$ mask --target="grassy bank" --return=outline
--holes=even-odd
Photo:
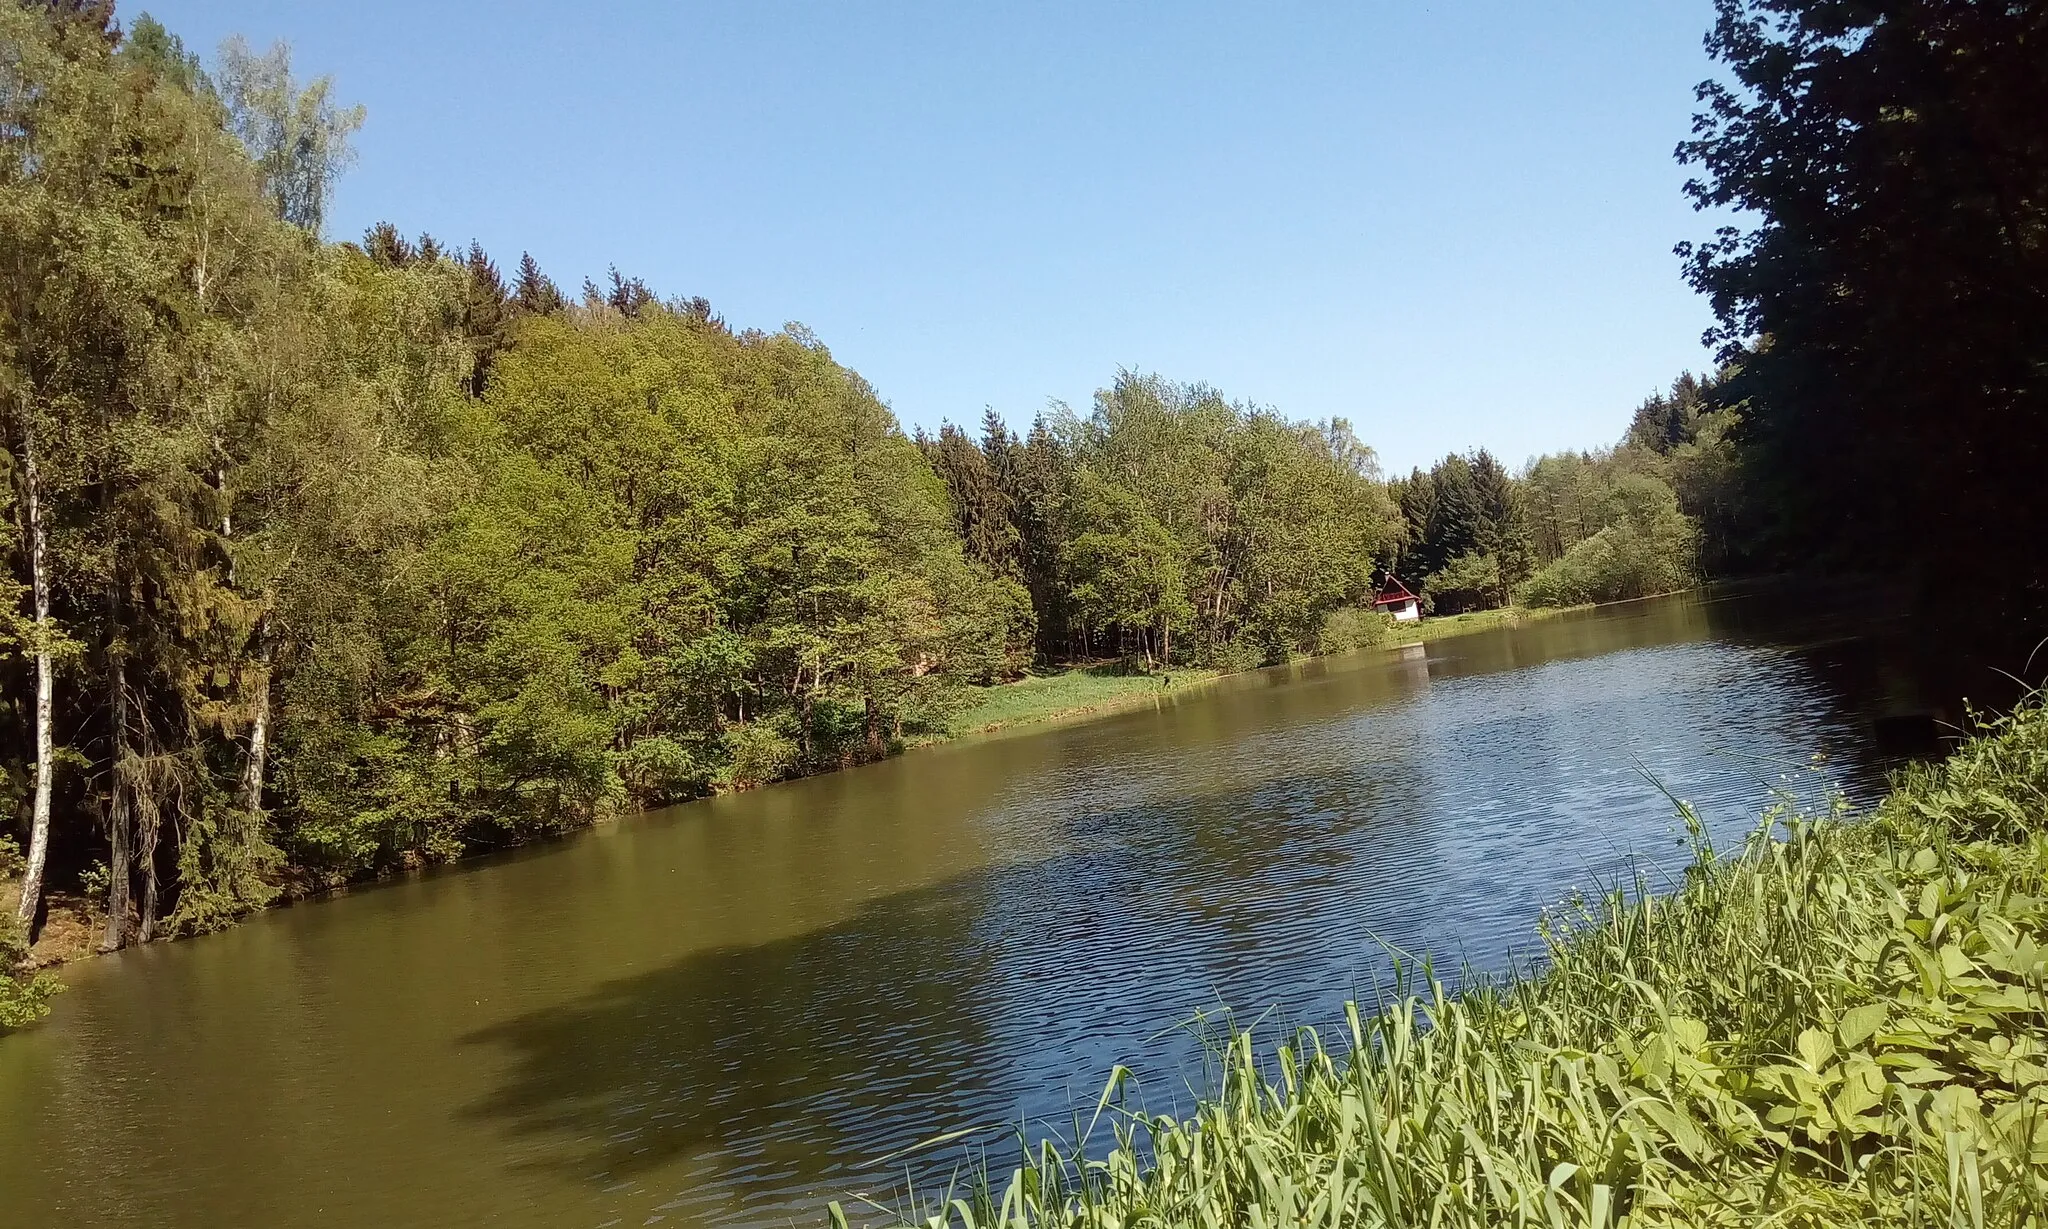
[[[1468,612],[1462,614],[1429,618],[1411,625],[1399,625],[1388,634],[1390,643],[1413,643],[1505,627],[1512,627],[1548,620],[1570,612],[1593,608],[1588,606],[1537,608],[1511,606],[1496,609]]]
[[[924,741],[937,742],[967,734],[991,732],[1019,725],[1141,707],[1162,697],[1224,677],[1225,671],[1188,668],[1148,673],[1127,671],[1119,665],[1105,664],[1030,674],[1017,681],[976,689],[968,705],[949,722],[944,734]],[[1513,607],[1429,619],[1388,629],[1382,647],[1412,643],[1540,621],[1568,612],[1564,609],[1529,609]]]
[[[1841,1225],[2015,1226],[2048,1224],[2048,778],[2048,718],[2038,698],[1936,768],[1912,771],[1869,816],[1776,817],[1732,859],[1703,850],[1679,889],[1665,898],[1613,895],[1550,922],[1543,969],[1452,994],[1423,976],[1376,1008],[1352,1008],[1339,1046],[1305,1033],[1268,1058],[1241,1034],[1229,1049],[1218,1094],[1186,1119],[1109,1112],[1086,1163],[1049,1146],[991,1171],[929,1222],[982,1226]]]
[[[1137,707],[1222,677],[1216,670],[1174,669],[1153,673],[1129,672],[1111,664],[1029,674],[1021,680],[978,689],[971,703],[949,722],[945,737],[993,731],[1017,725]]]

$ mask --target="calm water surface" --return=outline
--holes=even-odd
[[[677,808],[553,847],[260,917],[233,932],[80,966],[45,1026],[0,1041],[0,1224],[12,1226],[613,1226],[813,1222],[822,1195],[889,1188],[888,1153],[942,1129],[1047,1118],[1092,1104],[1111,1062],[1139,1067],[1149,1105],[1184,1104],[1200,1051],[1176,1024],[1219,1007],[1324,1025],[1386,975],[1388,946],[1488,968],[1531,950],[1541,908],[1640,868],[1654,880],[1683,866],[1682,829],[1662,788],[1694,802],[1720,840],[1734,841],[1778,793],[1870,795],[1892,751],[1873,731],[1922,728],[1881,718],[1928,711],[1925,692],[1864,622],[1786,615],[1764,598],[1681,598],[1238,679],[1111,719],[935,749],[859,770]]]

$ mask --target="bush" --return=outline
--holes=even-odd
[[[46,1014],[48,999],[61,988],[53,976],[29,968],[27,939],[14,913],[13,896],[8,895],[5,909],[0,909],[0,1032],[22,1027]],[[23,861],[19,847],[10,837],[0,836],[0,879],[10,879],[21,872]]]
[[[618,757],[617,770],[634,805],[643,807],[658,806],[692,797],[702,792],[710,775],[698,760],[693,747],[666,735],[656,735],[640,739]]]
[[[21,1028],[46,1014],[48,1001],[61,987],[50,973],[30,969],[27,964],[28,947],[19,923],[9,910],[0,920],[0,1032]]]
[[[1387,617],[1374,610],[1347,606],[1330,611],[1324,617],[1316,638],[1316,651],[1324,655],[1351,652],[1375,646],[1383,642],[1388,632],[1389,622]]]
[[[1254,670],[1268,663],[1268,655],[1266,649],[1255,636],[1240,634],[1217,648],[1211,655],[1210,664],[1222,672],[1231,673]]]
[[[1448,615],[1505,605],[1507,596],[1497,555],[1473,551],[1457,556],[1429,576],[1424,592],[1432,613]]]
[[[716,783],[727,789],[743,790],[770,783],[783,777],[796,762],[798,748],[795,742],[768,722],[755,721],[730,726],[722,737],[730,760],[717,776]]]

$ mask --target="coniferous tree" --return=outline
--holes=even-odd
[[[1471,456],[1471,468],[1478,499],[1479,528],[1476,548],[1482,556],[1491,557],[1497,581],[1490,597],[1495,605],[1507,605],[1515,588],[1533,572],[1533,550],[1522,501],[1513,477],[1486,449],[1480,449]]]
[[[943,424],[937,437],[920,438],[921,446],[928,460],[946,484],[952,501],[956,526],[970,556],[998,575],[1013,573],[1017,565],[1018,534],[1010,513],[1009,502],[998,473],[983,450],[964,431],[949,422]]]
[[[1075,652],[1074,636],[1079,632],[1072,621],[1059,543],[1066,532],[1068,499],[1072,470],[1071,454],[1043,417],[1039,415],[1022,444],[1011,452],[1010,483],[1007,498],[1017,530],[1020,570],[1036,614],[1039,655],[1050,658]]]
[[[516,314],[527,316],[545,316],[558,314],[566,309],[567,303],[558,286],[542,272],[530,253],[523,251],[512,295],[512,306]]]
[[[143,69],[162,82],[191,95],[214,94],[214,87],[198,56],[190,52],[180,38],[147,13],[143,13],[132,22],[121,41],[120,54],[123,60]]]
[[[365,231],[361,244],[362,249],[372,262],[383,268],[396,269],[405,267],[419,258],[419,253],[392,223],[383,220]]]
[[[461,262],[466,276],[466,283],[461,328],[468,339],[474,356],[468,387],[471,397],[481,397],[487,385],[492,367],[499,353],[509,345],[509,328],[512,312],[510,294],[497,268],[477,241],[473,241]]]

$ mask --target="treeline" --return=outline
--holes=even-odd
[[[1429,613],[1453,614],[1519,602],[1535,606],[1558,606],[1629,599],[1682,589],[1705,575],[1739,569],[1742,470],[1731,432],[1740,415],[1712,405],[1715,382],[1687,375],[1639,406],[1622,441],[1610,449],[1542,455],[1513,475],[1485,449],[1452,455],[1388,484],[1402,521],[1389,562],[1390,571],[1422,595]]]
[[[1411,564],[1443,609],[1500,601],[1619,514],[1583,512],[1564,538],[1529,511],[1529,486],[1481,453],[1390,485],[1346,422],[1302,423],[1208,389],[1124,372],[1084,413],[1057,407],[1019,436],[991,412],[977,439],[954,427],[909,439],[871,388],[803,330],[735,331],[701,299],[667,299],[619,270],[568,295],[525,254],[507,277],[488,253],[377,225],[354,244],[321,241],[322,215],[362,112],[335,105],[328,81],[295,81],[287,55],[228,43],[211,72],[150,18],[121,33],[103,4],[1,6],[0,119],[0,380],[7,448],[0,783],[20,837],[15,949],[36,920],[51,875],[88,895],[106,947],[214,929],[279,897],[567,829],[607,814],[864,761],[943,727],[971,687],[1011,679],[1035,663],[1121,659],[1137,667],[1241,667],[1370,643],[1381,630],[1370,603],[1382,578]]]
[[[525,258],[509,282],[479,247],[457,253],[379,226],[356,245],[320,242],[321,213],[360,114],[333,106],[326,82],[295,83],[286,57],[229,45],[212,74],[147,17],[122,38],[100,6],[5,5],[0,19],[0,383],[7,448],[0,771],[22,876],[14,954],[54,872],[92,894],[108,947],[215,928],[279,896],[563,829],[601,814],[880,756],[908,729],[938,720],[966,684],[1004,676],[1032,656],[1031,600],[1019,584],[962,548],[944,485],[868,385],[802,331],[735,332],[698,300],[667,301],[619,273],[572,300]]]
[[[1387,482],[1347,422],[1304,423],[1205,387],[1123,372],[1083,412],[1056,406],[1019,433],[991,411],[978,427],[906,436],[875,392],[804,330],[735,330],[699,298],[668,298],[618,269],[567,294],[526,254],[505,273],[488,253],[379,225],[351,244],[320,239],[326,203],[363,115],[293,75],[287,54],[229,43],[210,70],[150,18],[121,33],[103,2],[0,4],[0,426],[6,442],[0,523],[0,783],[13,837],[0,839],[0,881],[20,872],[19,926],[0,928],[0,964],[14,965],[52,879],[90,898],[105,947],[212,929],[277,898],[571,828],[603,815],[869,760],[941,729],[974,688],[1065,661],[1233,669],[1372,643],[1384,629],[1371,600],[1392,576],[1418,589],[1437,614],[1520,602],[1566,604],[1662,592],[1752,560],[1755,496],[1727,383],[1686,378],[1644,404],[1615,448],[1539,458],[1516,473],[1482,449]]]
[[[952,424],[918,441],[948,488],[958,530],[970,556],[1027,592],[1042,659],[1132,658],[1144,664],[1191,663],[1240,668],[1315,651],[1325,644],[1331,615],[1371,603],[1377,566],[1400,532],[1372,453],[1342,419],[1314,425],[1289,420],[1268,409],[1229,401],[1211,388],[1122,373],[1084,415],[1061,406],[1019,438],[992,410],[985,416],[979,441]]]

